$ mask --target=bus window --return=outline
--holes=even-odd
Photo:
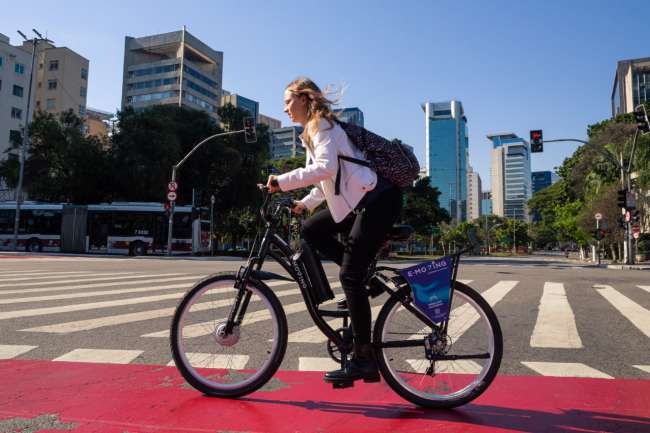
[[[111,224],[111,218],[112,216],[110,212],[103,212],[93,211],[89,212],[88,221],[88,228],[87,232],[89,237],[90,249],[103,249],[107,248],[107,241]]]
[[[192,239],[192,222],[190,213],[174,213],[173,232],[173,238],[180,239]]]
[[[27,221],[31,223],[27,230],[28,233],[33,233],[47,235],[60,235],[61,231],[62,215],[60,211],[48,210],[31,210],[31,219]]]
[[[115,212],[113,215],[113,223],[109,234],[112,236],[120,236],[125,237],[132,236],[132,215]]]
[[[14,229],[14,225],[15,211],[13,210],[0,210],[0,234],[12,234]]]
[[[132,236],[136,236],[153,237],[153,215],[149,214],[140,213],[136,213],[131,215],[132,227]]]

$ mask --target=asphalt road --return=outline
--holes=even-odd
[[[169,330],[171,312],[182,295],[195,281],[215,272],[236,271],[242,262],[235,260],[192,260],[159,258],[27,256],[0,255],[0,358],[58,360],[75,359],[121,363],[167,365],[171,359],[168,338],[144,336]],[[526,259],[470,258],[462,262],[458,277],[482,293],[500,292],[493,303],[504,334],[504,353],[500,375],[555,375],[585,377],[650,378],[650,271],[600,269],[550,257],[534,257]],[[281,370],[304,369],[328,357],[324,342],[299,342],[291,340]],[[289,332],[294,333],[313,326],[308,312],[298,309],[288,316]],[[283,305],[298,304],[302,298],[298,293],[280,297]],[[335,264],[325,263],[326,274],[335,281],[339,272]],[[296,288],[294,283],[273,286],[275,292]],[[389,263],[401,268],[415,263],[406,260]],[[265,270],[280,272],[278,264],[269,263]],[[373,307],[383,303],[385,296],[372,300]],[[301,364],[300,358],[316,360],[313,364]],[[342,296],[340,287],[334,291]]]

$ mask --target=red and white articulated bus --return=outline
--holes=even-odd
[[[81,206],[77,205],[25,202],[21,206],[18,240],[18,249],[27,251],[68,252],[80,252],[139,255],[152,254],[167,253],[168,220],[163,203],[141,203],[131,202],[87,205]],[[209,221],[201,218],[206,210],[189,206],[177,206],[175,210],[172,243],[172,254],[199,254],[209,252]],[[12,248],[16,203],[12,202],[0,202],[0,250],[8,250]]]

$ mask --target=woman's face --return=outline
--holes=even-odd
[[[303,95],[298,95],[288,90],[286,90],[284,94],[284,111],[294,123],[298,123],[304,126],[308,122],[307,97]]]

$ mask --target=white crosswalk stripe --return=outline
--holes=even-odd
[[[54,272],[42,271],[14,271],[8,272],[0,273],[0,281],[13,280],[17,280],[11,277],[31,277],[22,279],[32,279],[38,277],[51,278],[59,275],[66,276],[70,277],[70,274],[88,274],[93,272],[85,271],[63,271],[65,272],[58,271]]]
[[[645,372],[650,373],[650,365],[633,365],[633,367],[634,367]]]
[[[0,295],[34,293],[46,292],[63,291],[103,287],[121,286],[128,284],[138,284],[143,282],[142,279],[146,279],[146,283],[160,283],[165,282],[190,280],[195,281],[199,278],[197,275],[173,273],[175,274],[149,274],[133,276],[120,276],[101,278],[94,278],[93,281],[116,281],[116,282],[97,283],[89,284],[81,284],[69,286],[54,286],[40,282],[37,284],[41,286],[46,285],[45,287],[30,289],[6,290],[0,290]],[[177,275],[185,275],[180,277],[168,278],[158,278],[165,276],[174,276]],[[115,280],[133,280],[131,281],[117,281]]]
[[[299,357],[298,362],[298,371],[328,371],[335,370],[341,368],[340,364],[328,357]]]
[[[580,337],[577,330],[574,314],[568,301],[563,283],[546,282],[544,285],[543,294],[540,301],[536,324],[530,339],[530,347],[557,348],[579,348],[583,347]]]
[[[313,326],[296,331],[289,334],[288,341],[290,343],[299,343],[320,344],[325,343],[328,339],[317,326]],[[327,322],[329,326],[336,330],[342,323],[342,319],[336,318],[337,319],[328,320]],[[374,318],[384,305],[382,304],[371,308],[371,314]]]
[[[121,314],[89,319],[42,326],[25,329],[19,331],[36,332],[42,332],[64,334],[95,329],[110,326],[119,325],[172,316],[177,307],[168,307],[159,309],[142,311],[134,313]],[[208,302],[194,305],[193,311],[201,311],[206,309],[224,307],[231,304],[233,300],[222,300],[224,301]],[[299,289],[291,289],[291,290],[275,293],[277,297],[299,294]],[[287,281],[279,281],[266,284],[270,286],[286,285]],[[164,295],[179,298],[186,292],[183,292],[171,295]]]
[[[191,365],[202,368],[225,369],[241,370],[245,368],[249,359],[249,355],[229,355],[205,353],[185,353]],[[173,360],[166,365],[169,366],[174,366],[175,364]]]
[[[522,361],[522,364],[544,376],[567,377],[581,377],[594,378],[613,379],[613,377],[607,374],[582,363],[558,362],[530,362]]]
[[[98,349],[88,349],[80,348],[74,350],[52,360],[55,361],[80,362],[95,363],[128,364],[144,352],[143,351],[137,350],[120,350]]]
[[[612,287],[608,285],[594,285],[600,295],[601,295],[615,308],[637,328],[650,339],[650,310],[646,309],[628,298],[617,291]]]
[[[649,293],[650,293],[650,286],[640,285],[636,286]]]
[[[69,272],[58,272],[54,274],[33,276],[27,276],[21,275],[20,277],[4,278],[2,280],[3,284],[0,284],[0,287],[11,287],[15,286],[38,285],[44,283],[41,281],[29,283],[21,283],[21,281],[48,280],[48,283],[66,283],[70,281],[75,281],[77,280],[67,280],[59,281],[59,279],[72,278],[81,278],[95,275],[95,272],[85,271],[74,271]]]
[[[0,359],[9,359],[14,358],[30,351],[36,348],[38,346],[24,345],[0,345]]]

